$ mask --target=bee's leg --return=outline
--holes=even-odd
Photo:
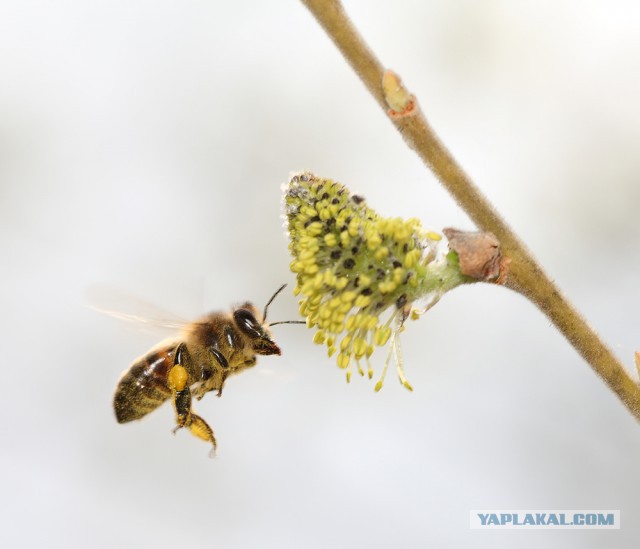
[[[203,418],[191,412],[190,421],[188,427],[193,435],[203,440],[212,444],[212,448],[210,454],[211,458],[215,457],[217,446],[217,442],[213,431]]]
[[[218,397],[221,397],[223,387],[227,377],[231,374],[231,370],[229,368],[222,370],[222,379],[220,387],[218,390]],[[257,358],[255,356],[247,360],[243,363],[241,368],[246,368],[255,366],[257,362]]]
[[[176,412],[176,419],[177,425],[173,432],[183,427],[187,427],[197,437],[213,444],[212,457],[215,453],[217,443],[212,429],[201,417],[192,412],[191,407],[191,392],[187,384],[188,378],[187,370],[180,364],[175,364],[168,374],[168,382],[174,394],[174,405]]]
[[[211,347],[209,351],[214,361],[215,361],[220,365],[221,369],[221,378],[220,385],[218,389],[218,397],[221,397],[223,387],[227,377],[228,377],[230,371],[230,367],[227,358],[215,347]]]
[[[213,376],[214,372],[211,367],[207,365],[203,365],[201,373],[201,382],[195,386],[192,390],[192,396],[200,400],[204,397],[205,394],[213,389],[212,385],[214,382]]]
[[[225,381],[229,374],[229,370],[223,370],[222,375],[220,386],[218,390],[217,396],[221,398],[222,392],[222,390],[224,386]]]
[[[177,425],[174,430],[174,434],[179,429],[183,427],[188,427],[192,434],[199,438],[212,444],[213,448],[212,455],[214,455],[217,447],[217,443],[215,437],[214,432],[204,419],[192,412],[191,407],[191,393],[189,388],[186,384],[187,375],[183,367],[179,365],[175,365],[169,373],[169,379],[174,391],[174,404],[176,412],[176,419]]]

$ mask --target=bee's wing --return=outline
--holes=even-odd
[[[87,291],[89,304],[89,308],[122,321],[134,324],[143,331],[150,332],[157,334],[161,332],[172,333],[185,329],[191,322],[174,314],[161,309],[153,304],[137,297],[132,296],[111,288],[92,286]]]

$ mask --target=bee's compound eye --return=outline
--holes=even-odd
[[[237,325],[240,330],[250,337],[259,338],[263,336],[262,328],[252,313],[246,309],[240,309],[234,310],[234,318]]]

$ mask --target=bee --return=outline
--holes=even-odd
[[[168,399],[172,400],[176,417],[176,425],[173,432],[185,427],[195,436],[212,444],[211,457],[215,455],[217,444],[214,432],[207,422],[193,411],[192,400],[195,396],[199,401],[208,392],[215,391],[221,396],[226,379],[256,365],[258,355],[281,355],[281,350],[272,337],[270,326],[283,323],[299,323],[295,320],[267,324],[268,307],[286,285],[282,285],[266,303],[262,316],[252,303],[246,302],[228,312],[213,312],[185,326],[179,337],[163,341],[133,362],[120,378],[114,394],[113,405],[117,421],[123,423],[140,419],[156,409]]]

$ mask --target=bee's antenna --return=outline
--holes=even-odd
[[[275,293],[274,293],[265,306],[264,311],[263,318],[263,322],[266,322],[267,316],[268,308],[273,301],[276,297],[287,285],[285,282]]]
[[[306,321],[288,320],[290,321],[280,321],[272,323],[269,324],[269,327],[280,324],[306,324]]]

